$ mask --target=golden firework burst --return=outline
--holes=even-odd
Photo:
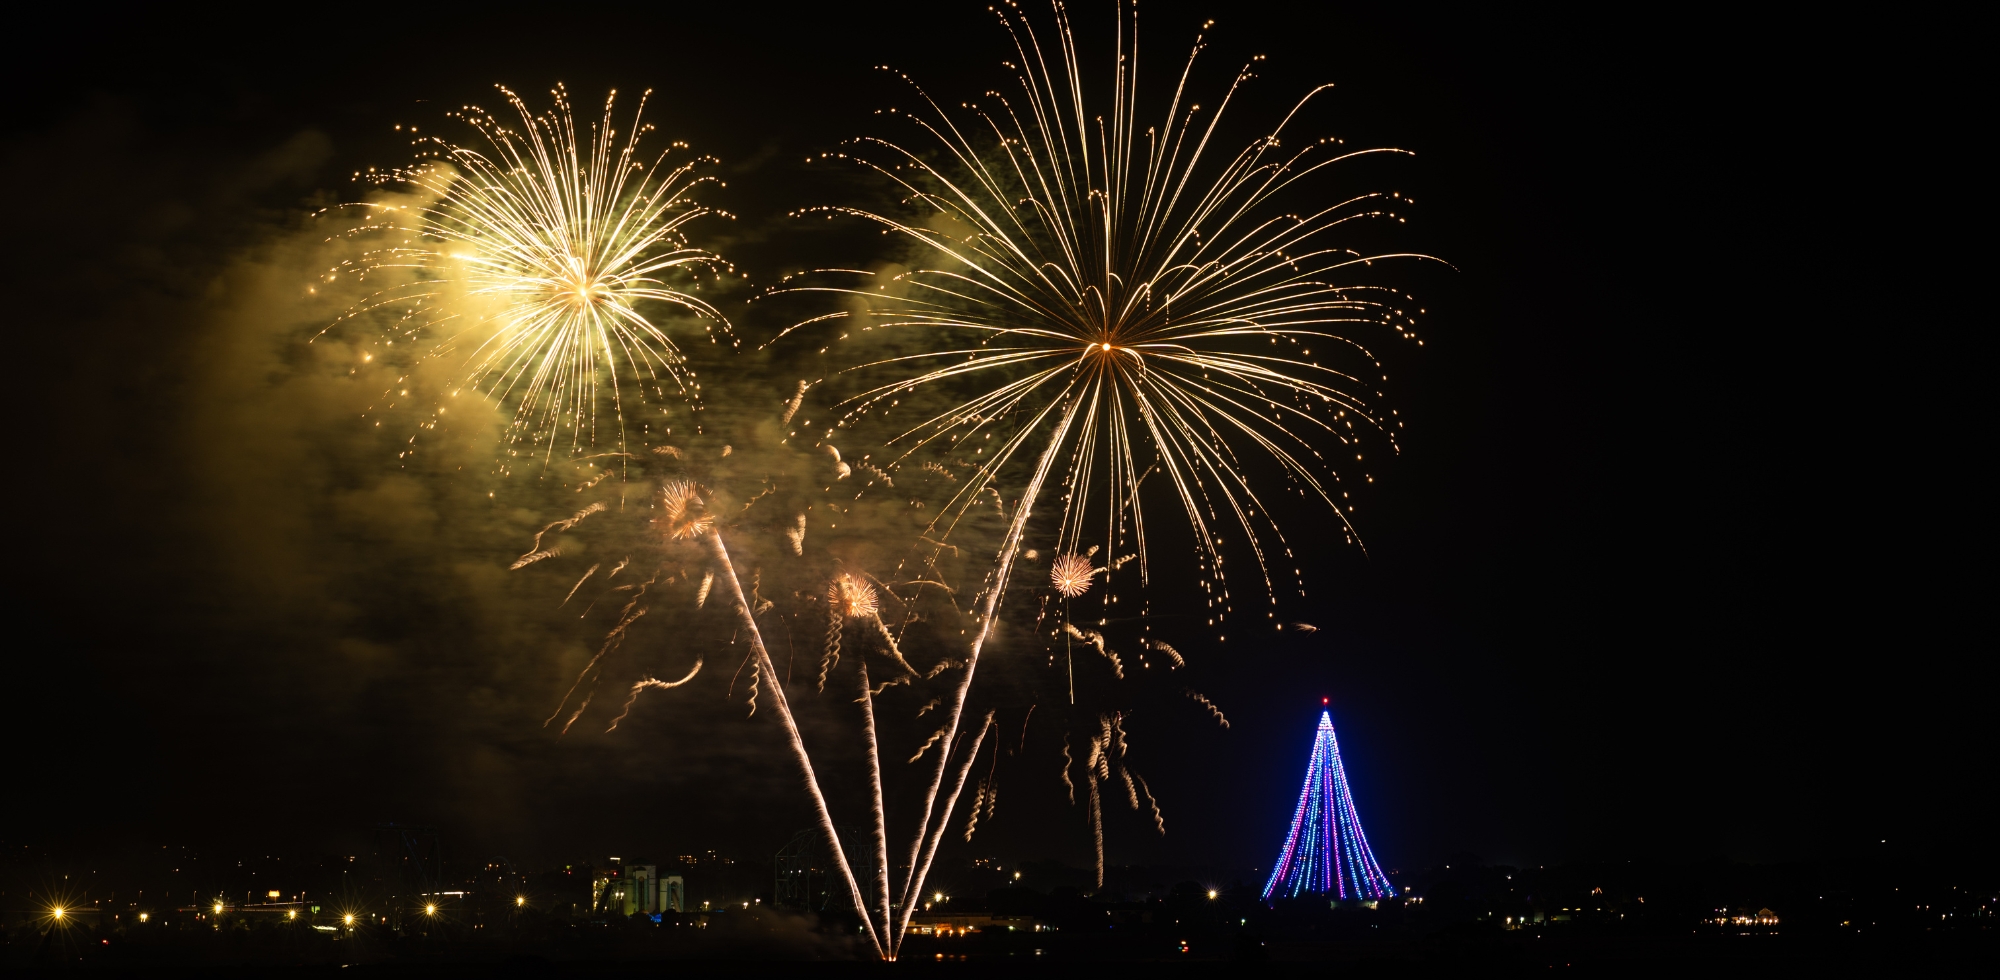
[[[580,133],[564,88],[556,87],[551,112],[535,113],[515,92],[499,89],[520,118],[515,124],[471,106],[452,114],[477,130],[485,146],[463,146],[429,135],[420,140],[417,163],[368,175],[375,182],[414,195],[364,204],[371,217],[354,234],[378,233],[391,241],[329,271],[328,279],[347,274],[388,279],[335,323],[366,314],[394,317],[389,343],[416,341],[427,357],[464,358],[450,395],[465,387],[515,407],[510,442],[526,441],[548,455],[566,437],[572,453],[597,444],[609,414],[610,434],[622,449],[630,398],[667,389],[698,395],[699,387],[657,315],[675,308],[710,327],[728,325],[723,315],[677,276],[730,271],[718,255],[688,243],[686,224],[714,211],[693,201],[691,192],[712,178],[694,173],[710,157],[668,162],[685,144],[673,143],[651,160],[640,155],[645,97],[622,134],[615,127],[612,92],[600,120]]]
[[[672,540],[685,540],[699,537],[709,532],[713,526],[713,518],[706,511],[697,485],[688,480],[672,480],[663,485],[660,492],[660,515],[654,522]]]
[[[1050,576],[1052,584],[1058,593],[1067,598],[1073,598],[1083,594],[1090,588],[1091,580],[1097,571],[1086,557],[1075,554],[1067,554],[1058,557],[1051,565]]]
[[[873,587],[853,574],[844,573],[833,578],[828,587],[828,600],[832,609],[840,616],[847,619],[858,619],[875,615],[879,610],[879,599]]]

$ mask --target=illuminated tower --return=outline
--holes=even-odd
[[[1262,896],[1267,901],[1275,896],[1296,897],[1306,894],[1324,894],[1337,899],[1379,899],[1393,896],[1393,887],[1381,870],[1365,838],[1345,775],[1329,711],[1323,711],[1306,777],[1290,832]]]

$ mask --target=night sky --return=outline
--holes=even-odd
[[[1409,424],[1357,511],[1367,556],[1325,534],[1323,514],[1288,514],[1312,593],[1281,614],[1320,633],[1183,647],[1232,728],[1162,709],[1134,720],[1135,758],[1168,814],[1164,839],[1122,808],[1109,821],[1111,862],[1268,868],[1289,819],[1322,697],[1329,697],[1363,820],[1384,866],[1422,869],[1461,851],[1516,865],[1592,857],[1821,858],[1881,847],[1992,848],[1976,805],[1992,781],[1990,639],[1961,639],[1953,624],[1989,592],[1943,571],[1987,562],[1955,519],[1961,463],[1935,453],[1928,418],[1955,416],[1965,396],[1919,387],[1951,359],[1928,344],[1886,243],[1831,211],[1867,208],[1895,179],[1860,163],[1917,127],[1802,28],[1359,10],[1300,16],[1257,4],[1146,4],[1142,38],[1163,75],[1207,16],[1218,20],[1203,62],[1215,76],[1266,53],[1245,103],[1267,113],[1324,80],[1338,83],[1316,130],[1417,153],[1367,178],[1417,199],[1400,241],[1451,261],[1400,279],[1428,310],[1425,347],[1385,342],[1388,404]],[[768,714],[746,719],[718,654],[700,686],[650,697],[618,732],[542,728],[592,634],[539,612],[562,586],[503,573],[552,504],[538,498],[463,509],[407,471],[302,350],[336,310],[300,303],[317,208],[366,193],[349,175],[409,159],[402,123],[455,134],[442,113],[506,83],[539,105],[557,80],[589,107],[608,89],[656,89],[647,114],[665,136],[719,157],[728,183],[708,200],[740,216],[706,240],[762,286],[848,246],[784,215],[862,191],[803,160],[884,125],[873,111],[908,99],[870,67],[892,63],[954,101],[1001,82],[1005,38],[981,4],[852,5],[784,15],[745,4],[677,13],[472,15],[458,10],[342,10],[309,27],[131,20],[50,29],[62,45],[8,66],[6,329],[13,442],[4,841],[78,849],[164,842],[330,854],[385,819],[438,825],[456,855],[507,853],[526,866],[625,852],[767,854],[811,817]],[[1027,762],[1012,779],[1021,792],[958,858],[1090,860],[1084,816],[1063,804],[1052,763]],[[784,324],[752,307],[736,327],[759,343]],[[699,345],[704,371],[728,372],[730,354]]]

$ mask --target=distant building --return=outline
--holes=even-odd
[[[678,875],[660,876],[655,865],[627,865],[615,860],[613,866],[597,873],[592,882],[592,908],[595,913],[628,916],[635,914],[654,914],[685,911],[685,890],[683,877]]]

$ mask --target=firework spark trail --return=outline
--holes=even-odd
[[[1171,669],[1177,669],[1184,666],[1185,661],[1181,654],[1172,646],[1165,642],[1153,639],[1150,643],[1152,648],[1166,653],[1172,659]]]
[[[807,381],[799,380],[796,392],[786,404],[785,409],[780,420],[780,425],[788,425],[801,407],[804,397],[810,386]]]
[[[925,796],[919,835],[912,842],[911,871],[902,888],[902,898],[906,911],[903,928],[907,928],[908,910],[923,882],[917,874],[917,857],[924,835],[929,833],[933,815],[937,817],[937,834],[941,835],[951,818],[950,803],[939,813],[934,813],[969,689],[975,675],[979,656],[995,622],[1000,594],[1004,591],[1016,556],[1019,552],[1030,508],[1024,504],[1018,507],[1002,545],[1000,561],[984,599],[984,607],[978,619],[980,626],[972,644],[961,682],[953,692],[943,734],[947,739]],[[1054,460],[1056,446],[1052,443],[1042,456],[1031,480],[1025,500],[1031,500],[1038,494]],[[1064,418],[1065,427],[1073,418],[1073,408]]]
[[[886,812],[883,800],[883,783],[873,704],[865,658],[857,655],[856,668],[861,694],[860,702],[863,706],[864,738],[870,774],[877,865],[874,882],[878,886],[882,927],[886,933],[892,925],[890,882],[891,871],[888,862],[888,842],[886,824]]]
[[[550,523],[535,534],[529,551],[509,567],[514,570],[555,553],[536,554],[545,535],[553,531],[559,533],[570,530],[590,516],[606,510],[606,504],[600,501],[591,503],[578,511],[570,517]]]
[[[726,547],[719,533],[712,531],[704,539],[721,574],[726,596],[731,599],[742,627],[747,633],[760,668],[774,678],[770,692],[774,710],[782,721],[796,760],[799,764],[834,860],[849,887],[853,908],[867,908],[861,889],[841,844],[827,805],[783,688],[775,680],[776,675],[756,622],[744,597]],[[879,958],[893,955],[893,937],[878,931],[871,916],[863,916],[864,929]]]
[[[871,613],[867,618],[868,622],[873,625],[877,634],[884,642],[890,656],[906,673],[910,677],[922,676],[904,657],[897,642],[877,613]]]
[[[518,570],[529,565],[546,559],[560,556],[562,552],[559,546],[548,549],[532,552],[517,559],[509,566],[509,571]]]
[[[576,691],[606,655],[621,644],[627,627],[646,612],[646,608],[637,606],[646,587],[652,585],[652,579],[640,586],[632,599],[621,612],[620,620],[607,635],[598,652],[579,673],[578,677],[550,717],[544,721],[544,728],[557,718]],[[566,723],[561,732],[565,733],[587,706],[594,695],[595,685],[593,680],[592,691]]]
[[[829,673],[839,663],[841,646],[841,634],[845,620],[837,606],[829,605],[829,617],[825,643],[817,689],[823,693]]]
[[[1070,778],[1070,770],[1074,765],[1074,759],[1070,750],[1068,735],[1065,733],[1062,749],[1064,764],[1061,773],[1061,777],[1066,789],[1068,800],[1071,805],[1075,804],[1074,784]]]
[[[948,734],[948,729],[941,728],[930,736],[919,748],[916,753],[909,759],[907,763],[915,763],[934,745]]]
[[[1096,876],[1095,888],[1101,890],[1104,884],[1104,839],[1099,786],[1098,780],[1090,778],[1087,782],[1089,798],[1089,812],[1094,843]]]
[[[1165,834],[1163,814],[1159,805],[1142,777],[1137,777],[1141,789],[1150,807],[1158,831],[1161,835]]]
[[[614,731],[629,714],[642,692],[649,688],[667,690],[683,685],[692,680],[701,669],[704,661],[698,657],[689,672],[678,681],[668,682],[649,677],[643,679],[633,685],[628,698],[621,713],[612,720],[606,732]]]
[[[1122,660],[1116,652],[1109,649],[1102,634],[1095,631],[1081,629],[1070,623],[1065,623],[1065,629],[1068,635],[1092,645],[1097,651],[1111,662],[1117,679],[1124,679]]]
[[[969,843],[973,838],[976,832],[986,798],[986,783],[982,781],[975,786],[975,797],[969,810],[969,816],[964,834],[964,840]]]
[[[609,375],[609,404],[620,449],[625,444],[626,386],[662,383],[698,395],[700,387],[672,339],[643,310],[655,304],[694,313],[713,338],[716,325],[728,332],[726,318],[709,303],[665,281],[664,276],[705,272],[719,277],[730,269],[717,255],[687,244],[686,225],[714,212],[691,199],[695,188],[716,178],[694,174],[708,157],[669,167],[666,157],[685,144],[673,143],[648,165],[640,155],[645,96],[620,142],[613,114],[615,91],[605,102],[603,116],[581,141],[566,91],[558,85],[551,112],[536,115],[513,91],[499,89],[521,119],[515,126],[473,106],[453,114],[484,137],[484,149],[427,138],[423,162],[377,175],[377,183],[403,186],[424,202],[413,206],[387,202],[358,205],[373,216],[357,231],[407,236],[363,255],[360,274],[408,271],[411,280],[380,289],[344,314],[334,325],[380,310],[403,314],[402,335],[448,327],[426,356],[444,357],[469,348],[451,395],[461,384],[505,402],[518,398],[510,440],[540,444],[546,461],[565,428],[572,452],[597,441],[601,375]],[[481,315],[454,301],[459,295],[499,306],[492,315]]]
[[[921,867],[912,869],[911,880],[919,885],[924,881],[948,826],[950,816],[988,732],[993,728],[995,712],[989,710],[977,734],[972,739],[963,764],[942,810],[943,817],[930,834],[928,844],[922,850]],[[915,905],[906,894],[901,918],[889,933],[895,945],[895,950],[900,951],[901,941],[906,934]]]
[[[1221,710],[1206,697],[1191,689],[1186,690],[1187,695],[1208,710],[1224,729],[1230,728],[1230,724]]]
[[[569,592],[558,608],[566,606],[583,584],[591,578],[601,566],[601,562],[592,565]],[[616,574],[615,569],[612,574]]]
[[[802,556],[807,527],[807,519],[803,513],[796,515],[794,525],[786,530],[787,539],[794,552],[795,556]]]
[[[705,572],[697,592],[696,601],[696,609],[704,607],[713,585],[715,576],[713,572]]]

